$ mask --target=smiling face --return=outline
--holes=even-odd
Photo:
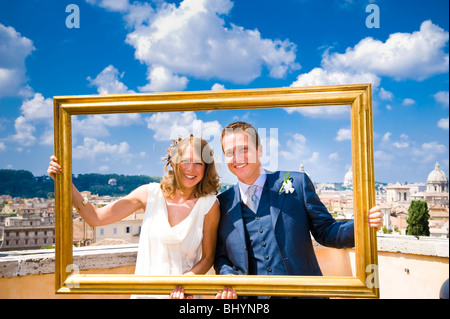
[[[212,194],[217,194],[220,189],[220,181],[215,167],[214,154],[212,148],[204,139],[191,136],[183,139],[180,139],[167,149],[168,155],[166,158],[167,162],[167,166],[172,167],[162,179],[160,185],[165,197],[170,198],[174,196],[176,192],[181,192],[183,196],[193,196],[198,198]]]
[[[203,179],[205,171],[205,164],[193,145],[191,144],[187,144],[184,149],[178,165],[178,170],[177,178],[180,183],[185,190],[193,189]]]
[[[227,165],[230,171],[242,182],[249,185],[253,184],[259,176],[261,172],[261,164],[260,159],[262,155],[262,147],[260,144],[257,148],[253,137],[243,131],[236,130],[238,131],[224,135],[222,139],[222,145]]]

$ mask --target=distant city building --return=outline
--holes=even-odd
[[[448,237],[449,206],[449,202],[448,179],[444,172],[440,168],[439,164],[435,163],[435,169],[429,173],[427,180],[426,191],[424,192],[418,192],[410,197],[416,200],[423,200],[427,201],[430,217],[430,230],[442,233],[446,233]]]
[[[387,203],[402,203],[409,204],[411,200],[410,199],[410,188],[412,188],[408,185],[404,185],[397,182],[396,184],[390,185],[386,187],[386,197]]]
[[[90,245],[95,242],[94,241],[94,228],[85,222],[82,218],[78,216],[73,219],[73,244],[77,247],[89,246]]]
[[[426,183],[403,184],[399,183],[385,185],[378,183],[376,202],[384,215],[384,225],[386,229],[394,230],[401,234],[405,235],[407,226],[408,210],[412,200],[426,200],[427,202],[430,215],[429,225],[430,225],[431,236],[442,237],[448,237],[449,229],[449,204],[448,181],[447,176],[440,168],[437,162],[434,170],[429,173]],[[317,193],[323,203],[331,213],[335,214],[336,218],[353,218],[353,180],[352,167],[345,174],[343,184],[315,183]],[[299,171],[304,171],[304,167],[301,163]]]
[[[27,199],[19,198],[12,198],[6,195],[1,197],[8,203],[3,203],[0,213],[0,226],[4,226],[4,242],[1,250],[8,250],[40,249],[45,246],[49,246],[54,245],[55,240],[54,233],[54,200],[49,200],[41,198],[31,198]]]
[[[309,174],[305,171],[304,165],[302,162],[299,168],[299,172],[304,173],[309,177],[311,178]]]
[[[412,198],[416,200],[426,200],[430,209],[447,208],[447,214],[448,212],[449,202],[448,181],[447,177],[443,171],[440,168],[437,162],[434,170],[429,173],[427,180],[426,191],[418,192],[412,195]]]
[[[138,243],[139,241],[141,229],[143,218],[145,212],[142,210],[136,212],[125,218],[119,221],[109,225],[100,226],[94,228],[94,242],[97,243],[102,241],[114,239],[115,240],[119,240],[124,243]]]
[[[435,169],[429,173],[427,180],[427,192],[430,193],[447,193],[449,192],[448,187],[448,181],[447,177],[443,171],[441,170],[438,162],[436,162],[435,167]]]
[[[429,211],[430,217],[429,221],[431,236],[448,237],[449,221],[449,203],[448,180],[446,175],[440,168],[437,162],[434,170],[429,173],[426,184],[423,183],[409,184],[404,185],[399,183],[391,184],[386,187],[386,198],[379,203],[381,207],[385,217],[385,225],[388,229],[397,229],[404,234],[407,226],[408,209],[412,200],[426,200]],[[389,223],[386,222],[389,217]]]
[[[344,187],[352,187],[353,185],[353,178],[352,167],[350,167],[346,174],[345,173],[343,184]]]
[[[50,246],[55,244],[54,224],[48,222],[39,218],[6,217],[4,224],[5,228],[4,243],[1,250],[12,250],[35,249],[39,249],[45,246]]]
[[[73,244],[79,247],[83,246],[109,244],[114,243],[138,243],[139,241],[141,226],[144,214],[144,210],[140,210],[133,213],[129,216],[119,221],[112,224],[102,226],[94,227],[89,226],[79,215],[78,213],[74,211],[73,228]],[[89,200],[89,202],[98,207],[102,207],[119,199],[117,197],[105,196],[99,196],[86,191],[80,193]]]
[[[300,165],[299,171],[303,173],[305,173],[304,166],[302,162]]]

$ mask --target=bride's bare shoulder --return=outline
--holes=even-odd
[[[143,206],[144,208],[147,204],[148,197],[149,185],[147,184],[145,185],[140,186],[131,192],[127,197],[134,200],[139,201]]]

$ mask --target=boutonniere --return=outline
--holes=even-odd
[[[286,194],[289,193],[293,193],[295,189],[294,188],[292,185],[292,181],[290,179],[290,174],[288,171],[284,177],[284,179],[281,187],[279,191],[279,194],[281,194],[283,190],[284,190]]]

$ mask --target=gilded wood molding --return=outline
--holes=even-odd
[[[225,286],[232,286],[239,295],[316,296],[370,298],[379,298],[377,247],[376,231],[367,226],[368,210],[375,205],[372,111],[372,93],[370,83],[349,85],[213,91],[131,94],[54,97],[54,131],[55,153],[63,169],[55,182],[55,233],[56,237],[55,258],[55,287],[57,293],[168,294],[178,285],[182,285],[187,294],[215,294]],[[104,275],[80,275],[73,264],[72,251],[72,200],[71,195],[72,171],[71,115],[79,115],[125,113],[172,112],[218,110],[299,107],[319,107],[328,105],[332,106],[351,105],[352,158],[353,178],[353,193],[355,228],[355,251],[356,277],[266,276],[166,276]]]

